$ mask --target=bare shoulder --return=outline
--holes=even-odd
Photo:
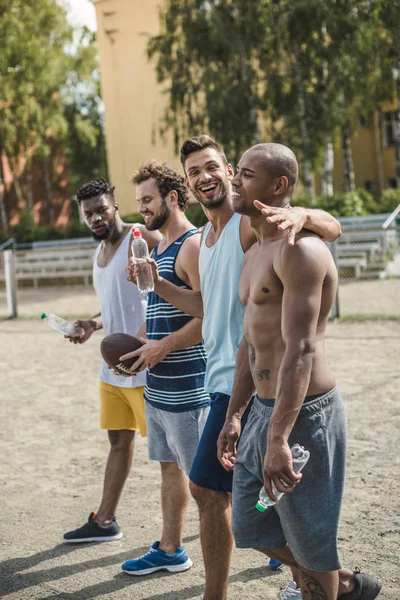
[[[275,254],[274,267],[278,275],[290,274],[291,277],[295,276],[304,277],[315,275],[318,276],[325,274],[334,264],[331,254],[325,243],[316,235],[308,232],[301,232],[296,238],[295,244],[290,247],[284,240],[280,245],[279,251]]]

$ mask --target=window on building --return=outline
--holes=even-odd
[[[396,178],[390,178],[387,180],[388,188],[391,189],[396,189],[397,187],[397,182]]]
[[[366,180],[365,183],[365,188],[370,194],[374,194],[375,193],[377,188],[376,183],[376,182],[370,180]]]
[[[385,147],[390,147],[395,145],[396,135],[400,137],[400,124],[397,118],[397,112],[393,111],[383,113],[383,138]]]

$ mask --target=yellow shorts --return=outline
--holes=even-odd
[[[100,380],[100,428],[108,430],[139,430],[142,437],[146,437],[145,403],[143,394],[144,387],[129,388],[117,387],[104,382]]]

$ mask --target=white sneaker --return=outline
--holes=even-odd
[[[302,600],[302,596],[301,589],[297,587],[297,583],[293,581],[288,584],[288,585],[283,592],[279,595],[279,600]]]

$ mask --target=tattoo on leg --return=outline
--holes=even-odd
[[[301,568],[300,573],[301,579],[303,583],[302,590],[302,594],[304,599],[309,600],[328,600],[328,596],[323,588],[319,582],[307,573],[305,573]]]
[[[260,381],[265,380],[263,379],[270,380],[271,378],[271,371],[268,369],[264,369],[262,370],[256,370],[256,376],[258,381]]]

